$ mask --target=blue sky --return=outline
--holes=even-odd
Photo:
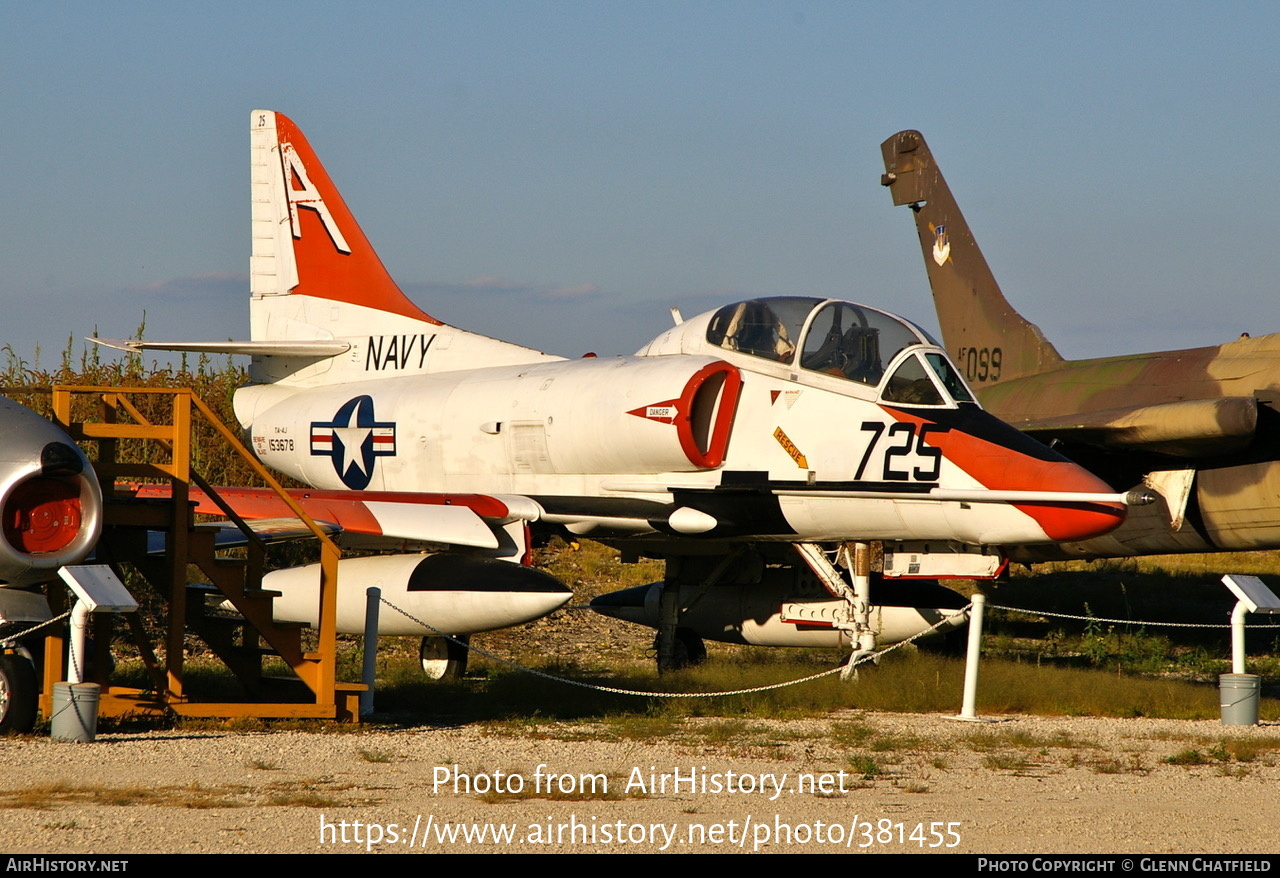
[[[879,187],[879,142],[903,127],[923,131],[1010,300],[1071,358],[1209,344],[1277,330],[1272,224],[1255,206],[1280,195],[1276,150],[1279,25],[1266,4],[1129,3],[994,4],[749,2],[67,3],[5,4],[0,91],[0,278],[7,315],[1,343],[51,366],[71,335],[132,336],[145,313],[148,339],[220,339],[247,336],[248,114],[257,107],[282,111],[300,124],[395,278],[428,312],[451,323],[557,353],[630,353],[669,325],[671,304],[690,315],[741,297],[785,293],[849,298],[886,308],[933,327],[932,304],[910,217]]]

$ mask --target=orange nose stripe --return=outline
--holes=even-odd
[[[995,438],[1004,433],[1018,438],[1013,447],[986,439],[960,428],[928,433],[928,444],[941,448],[946,459],[963,470],[985,487],[994,491],[1042,491],[1092,493],[1114,493],[1114,489],[1086,470],[1047,448],[1035,444],[1033,453],[1025,453],[1017,447],[1031,441],[984,412],[974,410],[968,417],[992,420],[998,428],[989,431]],[[1127,509],[1122,504],[1046,502],[1016,504],[1017,508],[1035,520],[1050,540],[1061,542],[1085,539],[1105,534],[1119,526],[1127,517]],[[899,420],[926,423],[924,419],[900,410],[886,408]]]
[[[1018,504],[1017,508],[1035,519],[1047,536],[1053,541],[1062,542],[1082,540],[1106,534],[1123,523],[1127,515],[1127,509],[1119,504],[1082,504],[1075,506],[1056,504]]]

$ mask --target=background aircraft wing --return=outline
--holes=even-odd
[[[1133,450],[1141,450],[1181,457],[1197,457],[1235,452],[1244,449],[1253,441],[1257,431],[1259,401],[1254,397],[1224,397],[1212,399],[1183,400],[1159,404],[1070,413],[1059,416],[1010,421],[1013,425],[1043,441],[1057,439],[1064,442]]]

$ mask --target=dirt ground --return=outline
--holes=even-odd
[[[685,719],[658,733],[606,724],[548,723],[323,734],[290,732],[108,734],[92,744],[55,743],[41,738],[0,739],[0,808],[5,809],[1,848],[6,853],[575,852],[820,852],[829,851],[1015,853],[1264,853],[1280,849],[1273,818],[1280,771],[1280,726],[1228,729],[1215,722],[1018,717],[991,724],[962,723],[943,716],[848,712],[819,721]]]

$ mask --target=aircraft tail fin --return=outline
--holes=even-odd
[[[361,306],[431,324],[440,324],[406,297],[384,267],[300,129],[285,115],[268,110],[253,110],[251,120],[252,249],[250,286],[254,304],[282,296],[297,295]],[[254,340],[283,337],[285,321],[253,320]]]
[[[910,205],[913,211],[944,343],[969,381],[980,388],[1002,381],[1045,371],[1064,361],[1037,326],[1024,319],[1004,297],[920,132],[910,130],[897,133],[881,144],[886,171],[881,183],[889,188],[895,205]]]

